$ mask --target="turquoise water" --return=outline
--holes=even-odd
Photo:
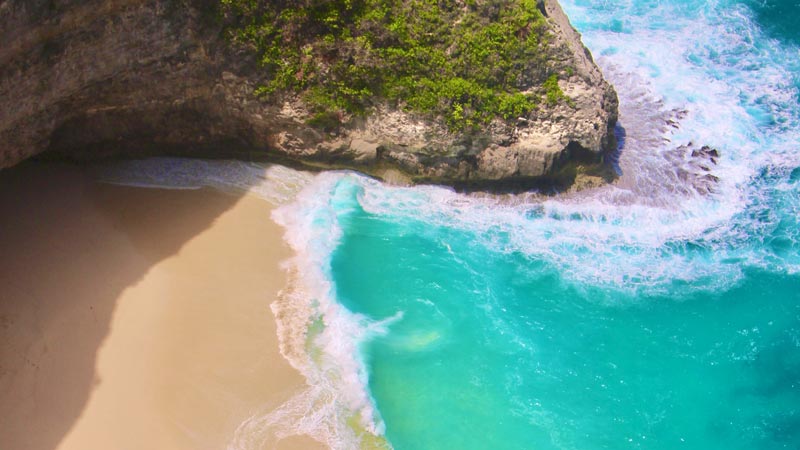
[[[684,2],[575,0],[563,5],[620,95],[622,147],[618,164],[622,176],[617,186],[558,198],[465,196],[435,187],[391,188],[350,173],[321,175],[285,214],[306,225],[298,249],[312,255],[326,284],[317,294],[325,330],[314,344],[332,359],[319,364],[345,381],[339,389],[365,389],[369,404],[342,401],[340,406],[354,408],[398,449],[559,449],[640,448],[745,449],[800,448],[800,169],[798,85],[800,8],[795,0],[787,2]],[[675,149],[688,143],[717,147],[722,156],[711,172],[720,180],[707,194],[680,173],[689,166],[689,154]],[[355,444],[345,439],[329,441],[341,449]]]
[[[404,312],[386,335],[374,338],[363,348],[371,376],[369,386],[386,425],[387,437],[397,449],[469,448],[800,448],[800,278],[749,268],[736,285],[721,292],[689,292],[681,282],[673,288],[682,295],[642,295],[568,283],[548,264],[520,253],[489,252],[476,234],[414,220],[397,221],[369,214],[355,206],[340,219],[345,231],[332,260],[337,297],[349,309],[378,319]],[[489,239],[504,240],[501,234]]]

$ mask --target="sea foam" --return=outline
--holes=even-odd
[[[372,321],[363,316],[351,313],[336,301],[330,273],[330,257],[338,242],[340,231],[337,217],[350,197],[345,191],[338,203],[335,195],[338,183],[346,174],[334,172],[316,175],[280,166],[236,161],[171,158],[151,158],[143,160],[119,161],[97,166],[98,179],[103,182],[147,188],[178,189],[197,189],[208,187],[238,195],[245,193],[256,196],[280,208],[274,210],[273,219],[286,230],[284,237],[296,254],[282,265],[289,275],[289,284],[270,306],[276,318],[281,353],[307,379],[307,387],[278,408],[255,412],[238,426],[227,447],[232,450],[258,449],[274,445],[278,440],[295,435],[308,435],[334,449],[358,448],[363,441],[370,441],[372,448],[390,448],[382,438],[383,425],[367,389],[368,375],[358,348],[371,337],[385,334],[391,323],[402,319],[402,311],[384,321]]]
[[[274,211],[273,218],[286,229],[285,238],[295,252],[295,256],[284,264],[290,275],[290,285],[271,306],[278,319],[281,351],[308,381],[308,387],[277,409],[254,416],[240,426],[229,448],[234,449],[260,448],[276,439],[299,434],[309,435],[335,449],[356,449],[368,440],[374,448],[389,448],[389,444],[381,439],[384,427],[367,388],[368,372],[360,356],[360,346],[372,337],[385,334],[391,323],[402,319],[402,311],[384,321],[373,321],[364,316],[350,312],[336,301],[330,270],[330,256],[336,247],[340,234],[339,213],[347,208],[348,192],[337,196],[337,191],[349,188],[338,184],[343,175],[334,172],[318,175],[312,184],[298,194],[293,202]]]

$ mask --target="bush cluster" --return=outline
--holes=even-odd
[[[270,81],[256,91],[259,96],[271,96],[289,92],[301,94],[315,114],[313,121],[328,129],[348,115],[365,113],[379,101],[391,101],[408,110],[443,117],[452,130],[475,128],[496,118],[512,120],[531,111],[540,99],[524,92],[535,83],[542,85],[548,104],[566,99],[558,86],[555,73],[546,73],[548,27],[534,0],[301,0],[295,1],[221,0],[229,38],[254,48]]]

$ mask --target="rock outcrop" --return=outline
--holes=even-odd
[[[613,131],[617,116],[617,98],[555,0],[542,0],[539,6],[553,28],[551,47],[554,62],[571,69],[569,77],[558,82],[570,101],[542,107],[510,124],[497,120],[480,133],[450,133],[443,124],[386,106],[332,134],[306,124],[308,114],[299,100],[274,104],[257,99],[252,92],[263,80],[251,54],[223,40],[220,23],[214,18],[215,0],[6,0],[0,4],[0,169],[41,153],[72,159],[94,159],[114,156],[137,157],[163,154],[193,156],[265,159],[317,167],[350,167],[379,176],[399,173],[413,181],[461,185],[552,179],[576,163],[597,164],[616,144]]]

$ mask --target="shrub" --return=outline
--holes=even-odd
[[[472,0],[465,2],[454,0],[310,0],[292,1],[221,0],[222,10],[228,24],[227,33],[231,39],[254,49],[270,81],[256,90],[259,96],[277,96],[288,92],[300,94],[316,114],[314,121],[330,126],[330,118],[365,113],[379,101],[390,101],[410,111],[443,117],[452,130],[475,128],[496,118],[511,120],[526,114],[536,107],[536,97],[525,93],[531,82],[528,78],[547,64],[548,27],[534,0]],[[565,97],[553,76],[541,81],[548,103],[555,103]]]
[[[543,84],[543,87],[545,91],[545,96],[546,100],[549,105],[553,105],[557,104],[560,100],[567,100],[567,96],[563,92],[560,87],[558,83],[558,78],[556,74],[552,74],[551,76],[547,78]]]

